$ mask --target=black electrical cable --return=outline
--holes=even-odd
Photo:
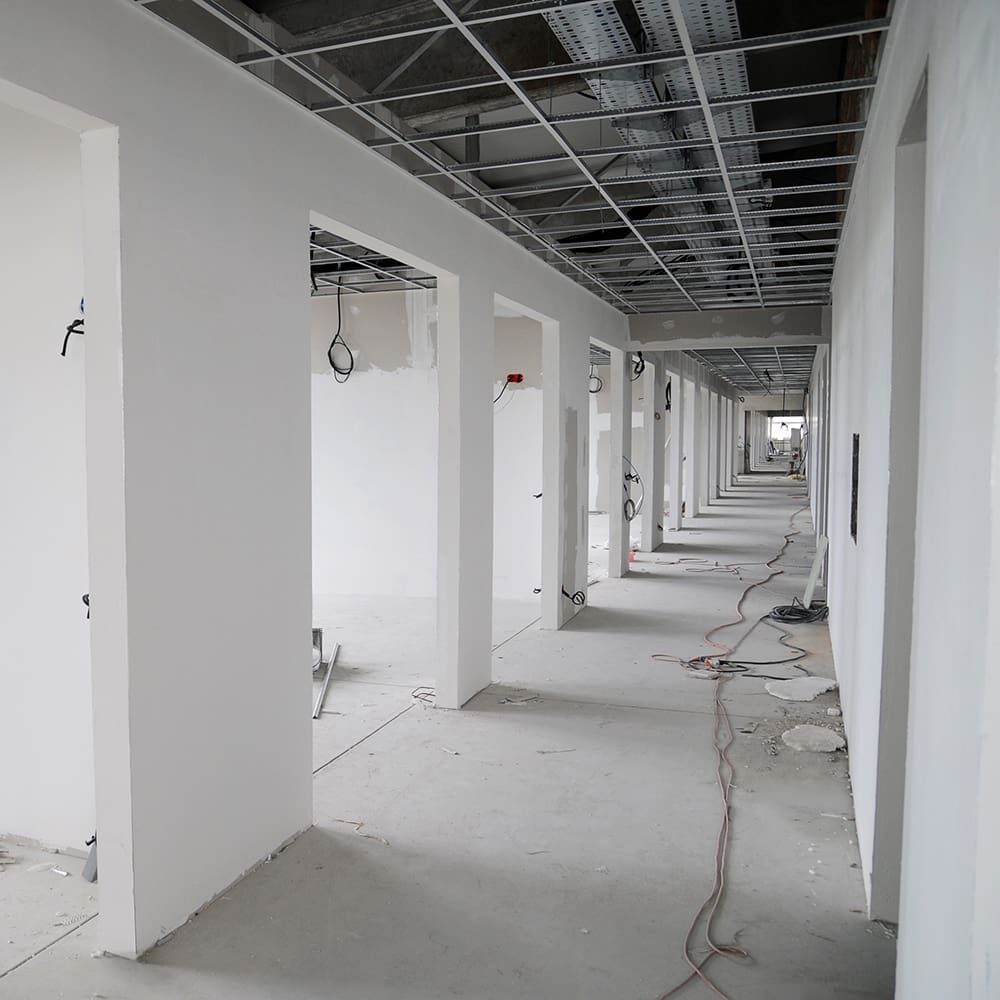
[[[641,511],[644,498],[644,488],[642,480],[637,470],[628,458],[622,456],[630,471],[625,471],[623,477],[623,490],[625,498],[623,508],[626,521],[631,522]],[[638,501],[634,501],[631,496],[630,484],[636,483],[639,488],[639,496]]]
[[[337,299],[338,322],[336,332],[327,350],[327,356],[336,381],[342,384],[347,382],[353,372],[355,365],[355,359],[352,351],[342,336],[342,286],[338,284]],[[334,349],[339,342],[342,349],[347,351],[349,362],[347,366],[339,366],[334,359]]]
[[[77,318],[67,327],[61,351],[61,356],[66,357],[69,339],[71,335],[76,334],[84,335],[84,318]]]
[[[812,623],[822,621],[828,617],[829,609],[827,605],[821,604],[815,607],[807,607],[797,598],[793,598],[793,603],[789,605],[777,606],[771,610],[768,617],[777,621],[785,623]]]
[[[645,369],[645,363],[642,352],[637,352],[637,356],[633,366],[633,373],[629,380],[632,382],[636,382],[643,373]]]
[[[589,393],[594,394],[599,393],[603,388],[603,381],[596,372],[596,367],[592,362],[590,366],[589,385]],[[596,389],[594,386],[596,381]]]
[[[494,406],[501,398],[504,394],[510,382],[505,380],[503,387],[501,389],[499,394],[494,398],[493,402]]]
[[[561,589],[562,595],[571,601],[576,606],[583,606],[586,602],[586,592],[579,590],[571,594],[563,587]]]
[[[668,380],[665,389],[665,411],[670,413],[672,405],[672,381]]]

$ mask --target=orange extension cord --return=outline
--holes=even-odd
[[[750,960],[750,954],[736,944],[720,944],[713,939],[712,929],[725,889],[726,862],[731,836],[731,793],[736,770],[728,754],[735,737],[730,717],[722,699],[722,687],[731,676],[724,673],[717,677],[714,702],[714,740],[717,756],[717,776],[722,807],[722,818],[716,846],[714,880],[712,890],[695,915],[684,938],[683,949],[684,958],[691,971],[683,981],[659,996],[658,1000],[670,1000],[695,979],[700,980],[719,1000],[731,1000],[711,979],[704,970],[708,962],[716,955],[735,960]],[[749,631],[732,647],[714,641],[713,636],[724,630],[747,622],[743,606],[750,592],[766,583],[784,571],[773,566],[782,556],[798,530],[792,530],[795,518],[809,507],[804,506],[791,514],[783,543],[775,555],[764,564],[768,569],[768,575],[744,588],[736,606],[737,618],[714,627],[704,634],[704,641],[719,651],[720,659],[730,656],[746,637]],[[692,953],[691,943],[697,927],[704,918],[704,941],[710,951],[698,962]],[[689,660],[670,654],[653,654],[654,659],[687,665]],[[705,659],[705,669],[711,669],[711,659]],[[738,564],[719,568],[734,569]]]

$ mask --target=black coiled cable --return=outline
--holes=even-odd
[[[338,284],[337,299],[338,323],[336,332],[327,350],[327,356],[334,374],[335,380],[341,384],[346,382],[353,372],[355,365],[355,359],[352,351],[342,336],[342,286]],[[334,349],[337,345],[338,341],[343,350],[346,350],[349,360],[347,367],[339,365],[334,358]]]
[[[780,605],[773,608],[767,617],[783,623],[812,623],[822,621],[828,617],[829,609],[826,604],[818,604],[814,607],[807,607],[797,598],[793,598],[793,603],[789,605]]]

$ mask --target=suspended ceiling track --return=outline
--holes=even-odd
[[[430,183],[450,182],[460,189],[459,199],[475,207],[477,215],[528,247],[536,255],[628,313],[649,309],[649,301],[621,293],[573,244],[559,241],[573,232],[620,229],[655,262],[683,308],[708,306],[717,300],[690,295],[655,248],[665,237],[650,230],[705,222],[704,214],[632,220],[631,210],[693,202],[684,196],[618,199],[607,188],[636,181],[613,174],[603,178],[587,161],[644,150],[681,149],[713,151],[720,169],[713,177],[728,178],[727,190],[704,192],[699,200],[728,202],[729,211],[712,211],[711,223],[727,225],[725,237],[739,235],[747,265],[756,267],[749,239],[753,220],[817,214],[836,220],[815,227],[837,231],[845,208],[843,203],[779,206],[772,199],[786,195],[826,194],[849,190],[850,183],[735,189],[730,175],[744,171],[728,166],[721,149],[773,140],[863,132],[865,121],[797,126],[731,135],[690,136],[643,145],[631,143],[578,150],[561,133],[564,125],[596,120],[631,121],[652,115],[699,112],[709,124],[716,109],[854,90],[871,90],[874,77],[730,94],[699,93],[696,100],[665,101],[637,108],[546,116],[521,86],[523,82],[677,62],[697,70],[699,58],[883,33],[889,28],[889,17],[693,46],[690,38],[676,50],[659,50],[604,59],[509,71],[472,30],[497,22],[595,6],[594,0],[513,3],[468,13],[456,10],[444,0],[433,0],[441,15],[394,29],[327,37],[304,46],[280,45],[216,0],[189,0],[257,48],[234,59],[240,65],[282,64],[330,99],[306,105],[330,127],[338,127],[322,116],[332,110],[350,112],[382,136],[369,142],[376,148],[402,148],[424,165],[413,172]],[[302,59],[345,48],[374,44],[389,38],[438,37],[443,33],[459,35],[485,60],[493,74],[353,97]],[[420,96],[431,96],[504,84],[532,116],[516,123],[488,123],[434,132],[417,132],[398,119],[376,114],[373,108]],[[494,169],[563,161],[581,174],[584,182],[560,190],[595,190],[599,202],[521,210],[506,200],[544,192],[525,184],[506,191],[487,187],[477,174]],[[543,128],[558,148],[553,154],[458,164],[431,142],[513,128]],[[614,217],[559,227],[557,216],[601,211]],[[671,7],[677,28],[685,29],[678,0],[662,0]],[[715,230],[677,237],[707,243],[716,238]],[[752,208],[745,199],[770,198],[767,208]],[[770,165],[754,163],[747,173],[766,173]],[[826,159],[850,168],[853,157]],[[723,302],[733,306],[749,304],[745,297]],[[769,225],[756,231],[770,236]],[[135,2],[156,9],[148,0]],[[689,176],[705,176],[697,168]]]

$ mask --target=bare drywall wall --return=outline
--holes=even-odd
[[[433,597],[436,593],[437,527],[437,445],[438,395],[436,359],[436,303],[433,291],[414,291],[342,296],[340,311],[342,336],[355,356],[356,368],[346,382],[337,382],[326,352],[338,327],[338,303],[335,294],[311,297],[312,358],[313,588],[316,595],[358,594]]]
[[[449,371],[478,371],[474,349],[487,334],[491,344],[478,355],[488,385],[492,362],[492,298],[496,291],[553,320],[582,340],[624,343],[624,317],[459,207],[145,12],[122,1],[8,0],[0,40],[0,99],[88,130],[84,144],[111,173],[101,175],[93,222],[103,254],[84,257],[102,350],[88,377],[107,391],[88,413],[88,437],[102,444],[101,482],[90,476],[89,519],[102,530],[102,546],[91,554],[91,576],[120,581],[93,624],[93,640],[110,654],[95,660],[95,713],[106,718],[94,746],[103,838],[100,946],[123,955],[139,953],[311,820],[309,631],[311,598],[310,353],[306,231],[311,217],[372,247],[440,274],[465,296],[447,340]],[[447,576],[444,661],[470,691],[488,675],[491,581],[475,539],[457,529],[439,544],[439,577]],[[491,479],[489,399],[482,413],[464,403],[468,381],[439,379],[441,411],[461,415],[461,439],[440,482],[453,486],[463,513],[480,506],[480,486]]]
[[[0,714],[0,760],[5,761],[0,798],[0,829],[54,846],[80,849],[95,829],[93,738],[89,628],[81,595],[89,591],[84,423],[85,407],[84,364],[86,337],[70,336],[65,357],[59,356],[66,326],[79,315],[83,281],[81,157],[79,134],[0,106],[0,130],[5,151],[0,161],[0,297],[3,320],[3,362],[0,366]]]
[[[994,117],[1000,86],[1000,7],[990,0],[910,1],[897,5],[837,262],[833,299],[830,495],[829,517],[831,631],[845,714],[863,869],[870,878],[876,809],[884,807],[876,794],[889,488],[893,255],[896,149],[924,72],[928,79],[924,318],[913,620],[898,960],[897,995],[912,1000],[994,996],[998,987],[995,950],[1000,928],[973,927],[984,895],[994,895],[1000,871],[996,850],[977,853],[976,833],[988,808],[980,782],[981,734],[997,725],[984,706],[984,676],[994,668],[995,651],[987,645],[988,595],[996,568],[990,561],[991,507],[990,455],[995,431],[1000,219],[994,192],[1000,140]],[[860,444],[857,540],[850,536],[852,438],[857,433]],[[973,939],[993,945],[971,950]]]
[[[494,408],[494,597],[536,600],[535,589],[541,587],[542,519],[542,425],[543,418],[542,325],[534,320],[498,317],[495,322],[495,396],[501,392],[508,374],[523,374],[524,382],[508,385]]]

